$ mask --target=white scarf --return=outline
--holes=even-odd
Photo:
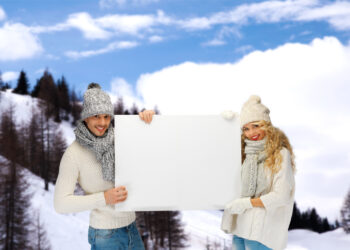
[[[241,175],[242,183],[241,196],[244,197],[253,197],[251,198],[259,197],[267,192],[268,185],[267,184],[267,179],[264,172],[264,164],[266,157],[264,152],[266,141],[266,137],[262,140],[256,141],[249,140],[245,140],[246,145],[244,150],[245,150],[246,157],[242,165]]]

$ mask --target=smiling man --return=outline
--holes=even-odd
[[[91,83],[84,95],[83,109],[80,120],[75,130],[76,140],[68,147],[63,156],[60,165],[60,169],[55,188],[54,205],[56,211],[60,213],[72,213],[87,210],[92,210],[90,216],[88,238],[92,250],[105,249],[103,250],[131,249],[135,250],[144,249],[143,243],[141,239],[135,224],[135,212],[117,212],[114,208],[115,204],[125,201],[128,195],[128,193],[125,186],[115,186],[115,170],[114,129],[111,122],[114,117],[112,104],[109,95],[101,90],[101,86],[95,83]],[[146,110],[139,114],[140,118],[147,123],[151,122],[153,116],[155,112],[152,110]],[[77,181],[85,192],[85,195],[75,195],[74,192]]]

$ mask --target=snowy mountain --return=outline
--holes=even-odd
[[[63,250],[90,249],[87,238],[89,215],[89,211],[72,214],[64,215],[56,213],[53,207],[54,185],[49,184],[49,191],[44,191],[44,181],[40,178],[25,170],[26,176],[30,185],[30,189],[33,194],[31,201],[33,211],[39,211],[42,220],[46,229],[48,237],[51,243],[53,250]],[[224,233],[220,230],[221,215],[221,211],[182,211],[182,218],[185,228],[186,233],[189,238],[188,245],[188,249],[206,249],[207,243],[213,247],[209,249],[222,249],[231,245],[231,236]],[[350,236],[345,234],[341,228],[330,232],[319,234],[306,230],[294,230],[289,233],[288,250],[315,249],[320,250],[327,249],[337,249],[341,250],[349,249],[350,243]],[[15,120],[18,125],[29,120],[32,110],[36,108],[37,103],[36,99],[29,96],[24,96],[10,93],[11,91],[1,92],[0,105],[0,113],[7,109],[11,103],[14,105]],[[74,139],[73,128],[69,122],[64,121],[59,125],[69,145]],[[4,159],[0,155],[0,160]]]

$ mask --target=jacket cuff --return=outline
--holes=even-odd
[[[96,207],[99,207],[107,205],[106,202],[104,195],[104,192],[100,192],[96,194]]]
[[[270,195],[270,197],[266,195],[262,196],[261,195],[260,199],[262,202],[265,208],[267,208],[271,207],[271,204],[273,204],[273,199]]]

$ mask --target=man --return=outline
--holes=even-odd
[[[96,83],[91,83],[84,95],[83,108],[80,121],[79,121],[75,130],[76,139],[66,150],[61,160],[59,173],[56,184],[54,198],[54,204],[55,210],[59,213],[70,213],[91,210],[90,216],[88,240],[92,250],[140,249],[144,249],[143,243],[141,239],[135,224],[135,212],[116,212],[114,208],[115,205],[126,200],[128,193],[125,186],[120,186],[114,187],[115,168],[114,143],[114,129],[111,122],[114,117],[112,104],[109,95],[100,89],[102,88]],[[151,122],[155,111],[147,110],[139,114],[140,118],[147,123]],[[85,192],[85,195],[74,195],[74,191],[77,181]]]

